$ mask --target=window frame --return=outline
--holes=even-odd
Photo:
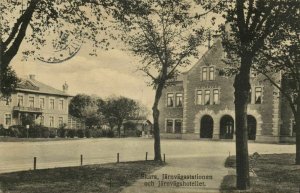
[[[174,124],[173,122],[174,126],[173,127],[175,128],[173,129],[175,134],[182,134],[183,124],[183,120],[181,119],[174,119]],[[180,132],[177,132],[176,125],[176,121],[177,123],[180,122]]]
[[[34,108],[35,106],[35,96],[31,95],[29,95],[28,98],[28,107]],[[34,100],[31,100],[32,99]]]
[[[7,126],[11,126],[12,124],[12,114],[10,113],[5,113],[4,116],[4,125]],[[9,115],[9,124],[7,124],[7,121],[8,119],[7,115]]]
[[[167,118],[165,122],[166,125],[165,130],[166,133],[174,133],[174,120],[173,119],[169,119]],[[171,130],[168,129],[168,123],[172,123],[172,125]]]
[[[55,109],[55,99],[53,98],[49,98],[49,109]],[[53,101],[53,106],[51,105],[51,101]]]
[[[40,97],[39,100],[39,106],[41,109],[45,109],[45,98],[44,97]],[[41,101],[41,100],[43,100],[42,104]],[[43,104],[42,106],[40,105]]]
[[[262,104],[263,100],[262,101],[263,93],[263,87],[259,86],[256,86],[255,88],[254,99],[254,103],[257,104]],[[258,101],[257,93],[260,93],[260,100],[258,103],[257,99]],[[260,89],[260,91],[256,91],[259,89]]]
[[[202,70],[201,75],[202,81],[207,81],[209,77],[208,76],[208,69],[207,68],[209,67],[202,67]]]
[[[220,104],[220,90],[218,89],[213,89],[213,103],[214,105],[219,104]],[[217,98],[218,96],[217,101],[215,101],[215,97],[216,95],[214,94],[217,94]],[[216,91],[218,92],[215,92]]]
[[[196,104],[199,105],[203,105],[203,90],[198,90],[200,89],[196,90]],[[200,98],[200,102],[199,104],[199,100]]]
[[[204,105],[210,105],[211,103],[211,91],[207,89],[205,90],[203,91],[205,91],[204,96]],[[207,95],[208,97],[208,102],[207,99]]]
[[[210,66],[208,71],[209,77],[210,82],[211,80],[215,80],[215,68],[212,66]]]
[[[178,107],[183,107],[183,93],[176,93],[175,96],[175,106]],[[179,100],[176,99],[180,99],[180,101]],[[180,106],[179,103],[179,101],[180,102]],[[181,96],[178,96],[179,95]]]
[[[166,102],[167,107],[174,107],[174,95],[175,97],[174,93],[167,93],[167,104]],[[171,99],[171,104],[169,104],[169,99]],[[169,95],[172,95],[172,97],[169,97]]]

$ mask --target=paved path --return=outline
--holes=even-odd
[[[176,193],[180,192],[185,193],[208,192],[219,192],[219,187],[221,183],[224,176],[228,174],[228,170],[224,166],[224,162],[227,157],[221,156],[210,156],[206,157],[195,157],[175,158],[168,160],[166,166],[152,173],[152,175],[156,175],[160,180],[153,180],[154,182],[153,186],[145,186],[152,180],[141,179],[136,182],[131,186],[124,189],[121,193],[150,193],[154,192],[161,193]],[[180,174],[181,175],[193,175],[191,176],[199,175],[199,180],[184,180],[186,183],[198,181],[199,186],[187,186],[175,187],[171,185],[162,187],[159,182],[163,178],[163,174],[174,175]],[[165,182],[170,182],[175,181],[173,180],[162,180]],[[201,179],[203,177],[208,178],[212,177],[212,179]],[[176,182],[183,182],[183,180],[175,180]]]

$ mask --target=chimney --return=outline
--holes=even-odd
[[[33,74],[29,74],[29,79],[31,80],[35,80],[35,75]]]
[[[65,92],[65,94],[68,90],[68,84],[65,82],[62,87],[63,87],[63,92]]]

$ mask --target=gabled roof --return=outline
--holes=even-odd
[[[46,94],[53,95],[66,96],[70,96],[70,95],[62,91],[52,87],[34,79],[25,78],[21,78],[21,80],[18,84],[16,90],[18,91],[22,91],[36,93]]]

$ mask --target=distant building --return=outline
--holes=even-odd
[[[59,90],[40,82],[36,80],[34,75],[29,75],[29,78],[21,79],[21,81],[18,85],[15,93],[13,93],[9,99],[0,101],[0,123],[6,128],[12,125],[21,125],[24,117],[29,116],[33,116],[35,120],[35,124],[43,125],[49,127],[57,128],[64,125],[68,125],[68,108],[71,97],[67,92],[68,86],[66,83],[63,86],[63,90]]]
[[[136,130],[141,132],[141,136],[144,137],[151,137],[153,132],[153,129],[151,121],[147,120],[125,120],[123,124],[123,129],[127,130],[132,129],[136,129]],[[134,126],[134,128],[128,128],[126,127],[131,127]]]
[[[235,139],[235,122],[233,77],[227,76],[224,70],[227,66],[222,62],[226,57],[222,47],[221,40],[216,40],[214,44],[190,70],[182,74],[174,81],[172,86],[165,88],[159,104],[160,114],[159,126],[162,138],[199,139]],[[248,136],[249,140],[265,142],[280,142],[295,141],[294,121],[289,106],[276,87],[266,81],[262,75],[257,75],[253,70],[251,73],[251,90],[248,108]],[[278,84],[282,84],[281,79],[281,73],[272,74],[277,80]]]

